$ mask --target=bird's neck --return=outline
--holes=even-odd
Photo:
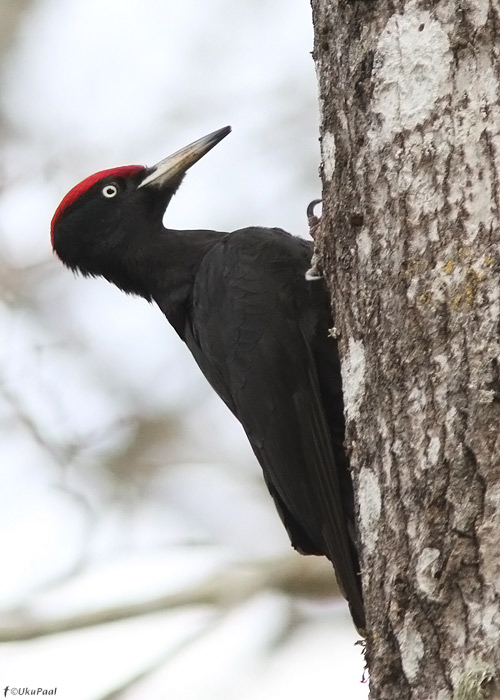
[[[179,335],[184,338],[184,331],[190,312],[193,287],[197,272],[204,257],[227,233],[204,230],[187,230],[183,231],[164,229],[160,236],[155,236],[154,245],[144,247],[139,249],[134,257],[133,279],[137,281],[136,289],[129,290],[157,303]]]

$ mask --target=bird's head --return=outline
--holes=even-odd
[[[160,228],[164,212],[188,169],[231,132],[230,127],[225,127],[203,137],[167,157],[152,167],[137,165],[122,166],[101,171],[89,176],[70,190],[56,209],[51,224],[51,237],[53,250],[66,266],[85,275],[112,277],[114,261],[118,261],[125,253],[129,241],[133,239],[138,246],[146,244],[140,237],[147,237]]]

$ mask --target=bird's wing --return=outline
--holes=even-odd
[[[340,585],[349,601],[356,623],[361,627],[362,609],[356,555],[348,530],[348,516],[344,507],[347,474],[340,476],[334,452],[342,449],[341,438],[329,429],[328,418],[336,413],[343,421],[339,367],[334,365],[335,346],[327,336],[329,314],[325,314],[324,291],[320,294],[320,308],[311,291],[316,282],[305,282],[304,275],[310,261],[310,248],[303,242],[279,231],[266,229],[247,229],[232,234],[209,253],[198,271],[194,289],[191,331],[186,340],[204,374],[241,423],[264,472],[265,479],[294,546],[305,553],[321,553],[327,555],[334,565]],[[318,350],[324,342],[331,344],[331,359],[323,352],[321,378],[337,386],[340,406],[324,407],[333,394],[321,390],[317,369]],[[343,423],[336,431],[342,437]],[[342,452],[343,469],[347,464]]]

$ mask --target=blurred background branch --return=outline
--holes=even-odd
[[[323,559],[311,558],[307,559],[294,556],[278,560],[235,563],[200,584],[168,594],[127,604],[107,607],[73,615],[40,619],[26,611],[21,610],[9,616],[0,617],[0,642],[21,641],[83,628],[185,606],[215,606],[219,611],[231,609],[267,588],[293,596],[324,599],[338,593],[338,589],[333,584],[331,566]]]
[[[20,39],[18,33],[25,13],[31,6],[34,0],[2,0],[2,4],[0,10],[1,14],[0,29],[0,60],[2,60],[11,47]]]

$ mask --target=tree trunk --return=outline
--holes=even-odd
[[[372,700],[389,700],[499,697],[500,675],[500,165],[500,6],[497,0],[414,2],[394,4],[385,0],[312,0],[315,35],[315,58],[320,90],[324,209],[317,244],[321,263],[332,292],[342,357],[347,424],[347,441],[355,484],[363,582],[368,624],[366,649]]]

